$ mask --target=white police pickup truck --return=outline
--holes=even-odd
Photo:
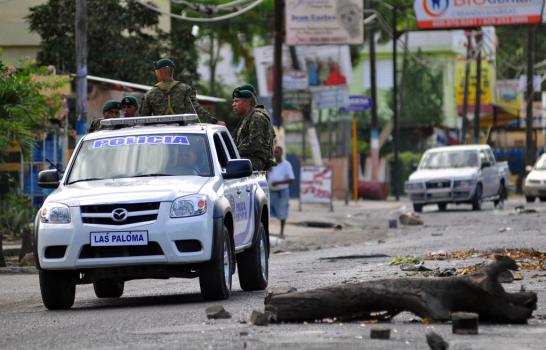
[[[230,296],[233,276],[237,265],[241,288],[246,291],[266,289],[268,280],[269,236],[269,194],[264,174],[253,172],[250,160],[240,158],[238,151],[228,131],[224,126],[204,124],[186,125],[188,121],[197,119],[196,115],[175,115],[171,116],[123,118],[102,120],[100,131],[86,135],[79,143],[61,179],[58,170],[46,170],[39,173],[40,187],[57,188],[46,199],[36,218],[35,251],[43,303],[49,309],[68,309],[74,304],[76,284],[93,283],[98,298],[116,298],[123,294],[125,281],[147,278],[198,277],[202,296],[208,300],[226,299]]]

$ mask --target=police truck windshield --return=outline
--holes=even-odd
[[[454,168],[477,167],[479,166],[478,157],[478,153],[474,150],[456,150],[454,151],[435,151],[427,153],[423,158],[419,167],[419,169],[439,169]]]
[[[206,139],[204,135],[186,134],[154,134],[150,135],[124,136],[84,141],[75,159],[68,178],[68,184],[85,181],[138,177],[169,176],[198,176],[211,177],[213,173]]]

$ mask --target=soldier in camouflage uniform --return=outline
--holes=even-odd
[[[88,133],[96,131],[100,129],[100,121],[104,119],[115,118],[120,118],[120,108],[121,110],[120,102],[113,100],[108,100],[103,104],[103,108],[102,110],[103,114],[103,118],[98,118],[93,120],[90,125],[88,129]]]
[[[120,102],[121,109],[123,113],[123,117],[134,117],[138,116],[139,105],[138,104],[137,98],[133,96],[125,96]]]
[[[149,91],[145,94],[140,110],[140,116],[180,114],[196,113],[202,122],[206,122],[214,124],[218,123],[217,119],[213,117],[206,109],[200,106],[196,98],[196,93],[194,89],[188,85],[173,79],[174,70],[175,66],[173,61],[167,58],[163,58],[154,63],[155,72],[158,83]]]
[[[242,158],[246,158],[251,160],[254,170],[266,171],[271,169],[273,162],[273,150],[275,134],[272,125],[271,120],[263,105],[256,105],[256,93],[254,87],[248,83],[235,89],[232,94],[233,102],[232,106],[234,111],[240,118],[233,135],[237,147]]]

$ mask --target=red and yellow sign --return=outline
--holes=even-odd
[[[481,95],[480,97],[481,105],[480,109],[482,113],[487,113],[492,112],[492,108],[495,82],[495,65],[484,59],[482,59],[481,70]],[[464,93],[465,71],[465,60],[457,60],[455,70],[455,76],[456,90],[455,88],[457,110],[458,114],[462,114],[463,109]],[[470,67],[470,71],[468,89],[468,113],[473,113],[475,104],[476,90],[476,72],[477,64],[476,60],[472,60]]]

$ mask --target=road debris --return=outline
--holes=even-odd
[[[494,255],[505,255],[515,260],[521,270],[542,270],[546,263],[546,252],[528,248],[521,248],[519,249],[498,249],[486,251],[479,251],[474,249],[463,251],[455,251],[450,253],[450,258],[453,259],[463,260],[469,258],[474,258],[479,257],[483,258],[494,259]],[[473,272],[472,270],[467,272]]]
[[[264,304],[267,304],[272,297],[274,296],[286,294],[295,292],[298,290],[294,287],[287,287],[283,288],[272,288],[267,290],[265,294]]]
[[[421,260],[412,256],[395,256],[389,263],[389,265],[393,265],[410,264],[417,264],[421,263]]]
[[[419,225],[423,225],[423,221],[418,214],[414,213],[415,212],[412,212],[408,213],[404,213],[399,216],[399,220],[401,224],[406,226]]]
[[[421,262],[417,264],[410,264],[404,263],[400,265],[400,269],[403,271],[415,271],[419,272],[424,271],[432,271],[432,270],[426,267],[425,267],[423,262]]]
[[[370,338],[373,339],[382,339],[386,340],[390,339],[391,330],[387,328],[372,328],[370,331]]]
[[[515,212],[517,215],[526,214],[532,214],[537,213],[537,210],[535,209],[530,208],[526,208],[523,206],[516,206],[515,208]]]
[[[499,283],[511,283],[514,281],[514,277],[511,271],[503,271],[500,275],[499,273],[498,279]]]
[[[364,259],[381,258],[385,258],[390,256],[383,254],[365,254],[363,255],[352,255],[340,256],[324,257],[320,257],[319,260],[325,260],[330,261],[343,260]]]
[[[428,254],[424,259],[433,260],[444,260],[448,258],[449,258],[449,253],[445,250],[438,250],[440,251],[435,251]]]
[[[451,315],[452,323],[452,332],[455,334],[465,334],[463,335],[472,334],[478,334],[479,315],[477,313],[467,312],[456,312]]]
[[[294,223],[295,225],[307,227],[318,228],[333,228],[336,230],[342,230],[343,226],[339,224],[331,222],[317,221],[301,221],[303,222]]]
[[[390,229],[394,229],[398,228],[398,221],[395,219],[389,219],[388,222],[388,226]]]
[[[482,322],[509,323],[526,323],[536,308],[537,296],[535,292],[523,292],[507,293],[498,281],[498,276],[502,271],[518,269],[514,260],[506,256],[496,256],[496,260],[473,274],[443,278],[413,278],[383,279],[337,285],[305,291],[273,296],[265,303],[265,310],[271,312],[274,322],[311,322],[322,319],[335,317],[344,321],[373,319],[378,320],[389,320],[402,311],[412,312],[418,316],[433,321],[447,321],[451,319],[451,313],[462,311],[477,313]]]
[[[215,305],[208,307],[206,310],[206,314],[208,319],[227,319],[231,318],[231,314],[227,311],[226,311],[222,305]]]
[[[253,310],[251,315],[250,318],[250,322],[252,325],[261,326],[265,326],[269,325],[270,321],[270,314],[267,312],[264,313],[256,310]]]
[[[500,228],[499,231],[500,233],[507,232],[511,231],[511,228],[509,227],[502,227],[504,228]]]
[[[442,336],[441,336],[433,330],[429,329],[426,333],[426,339],[429,346],[431,350],[447,350],[449,347],[449,343],[444,340]]]

